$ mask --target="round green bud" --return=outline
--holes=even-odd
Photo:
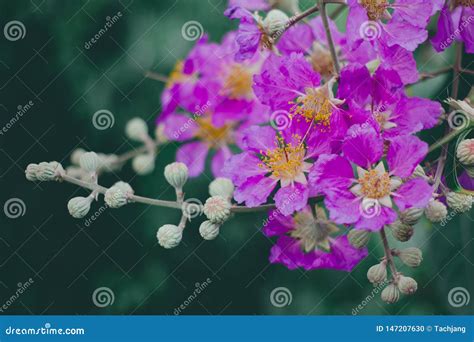
[[[157,234],[157,238],[160,245],[166,249],[170,249],[178,246],[182,239],[182,233],[183,229],[175,225],[169,224],[165,224],[158,229]]]
[[[207,220],[203,222],[202,223],[199,228],[200,235],[201,235],[203,239],[207,240],[211,240],[215,239],[218,235],[220,231],[220,225],[211,222],[211,221]]]

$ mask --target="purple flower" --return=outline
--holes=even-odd
[[[403,83],[396,71],[380,66],[372,76],[366,66],[352,64],[342,70],[338,91],[338,97],[347,98],[353,123],[373,126],[386,139],[392,139],[401,135],[409,135],[435,126],[442,112],[442,107],[438,102],[416,97],[409,97],[405,95]]]
[[[315,159],[321,154],[330,152],[330,139],[322,134],[306,134],[308,125],[293,124],[283,132],[278,133],[271,127],[252,126],[246,130],[243,137],[243,146],[244,152],[231,157],[226,163],[223,171],[225,175],[231,179],[236,186],[234,197],[236,201],[240,203],[244,202],[249,207],[254,207],[265,203],[275,187],[280,183],[280,188],[276,193],[274,197],[275,204],[282,214],[287,215],[301,209],[306,205],[309,194],[306,175]]]
[[[386,157],[388,171],[382,159],[384,148],[384,142],[381,136],[371,127],[366,127],[359,125],[354,125],[349,129],[348,134],[342,145],[343,156],[335,155],[322,155],[314,165],[309,175],[310,186],[316,191],[325,194],[325,204],[330,213],[330,219],[339,224],[354,224],[355,229],[364,229],[374,231],[380,230],[383,226],[394,222],[398,218],[393,206],[396,205],[400,211],[413,207],[421,208],[425,207],[432,196],[432,188],[425,180],[418,178],[406,181],[407,177],[411,176],[415,168],[423,159],[427,152],[427,144],[421,141],[416,136],[400,136],[391,140]]]
[[[453,1],[452,11],[448,5],[444,6],[441,11],[438,22],[438,29],[436,35],[431,40],[433,46],[437,52],[443,51],[455,41],[459,41],[464,42],[467,53],[474,53],[474,7],[472,1],[467,1],[469,5],[462,1]]]
[[[317,217],[314,216],[309,206],[305,206],[301,211],[299,211],[292,216],[284,216],[277,210],[271,212],[267,223],[263,230],[267,236],[278,236],[278,240],[271,250],[270,255],[270,263],[280,263],[290,269],[303,268],[307,270],[318,269],[335,269],[350,272],[368,253],[366,248],[360,249],[354,248],[348,241],[347,236],[330,236],[339,231],[337,226],[329,221],[323,208],[315,207]]]

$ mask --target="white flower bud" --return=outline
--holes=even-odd
[[[374,284],[378,284],[383,282],[386,280],[387,276],[386,262],[381,262],[381,263],[374,265],[370,267],[367,273],[367,277],[370,282]]]
[[[398,220],[388,226],[391,228],[391,229],[393,237],[399,241],[404,242],[409,241],[412,236],[414,232],[414,228],[410,225],[402,223],[400,220]]]
[[[169,224],[165,224],[158,229],[157,234],[157,238],[160,245],[165,248],[170,249],[178,246],[182,239],[182,228],[175,225]]]
[[[263,26],[267,34],[271,36],[275,35],[279,36],[283,33],[286,28],[289,19],[287,15],[281,10],[274,9],[269,11],[267,15],[263,21]]]
[[[207,218],[213,223],[221,224],[229,218],[231,205],[228,200],[221,196],[214,196],[207,199],[204,205],[203,211]]]
[[[231,180],[227,178],[220,177],[215,179],[210,183],[209,188],[209,192],[211,196],[221,196],[230,200],[233,196],[234,190],[234,186]]]
[[[426,176],[426,174],[422,166],[421,165],[417,165],[413,173],[409,178],[411,179],[416,178],[425,178]]]
[[[415,293],[417,289],[417,283],[413,278],[404,276],[400,276],[399,280],[398,281],[398,289],[404,294],[409,295]]]
[[[471,195],[464,194],[460,193],[450,192],[446,194],[446,200],[449,207],[454,210],[461,213],[468,211],[472,208],[473,198]]]
[[[72,152],[70,157],[71,163],[76,165],[79,166],[80,164],[80,159],[82,155],[86,152],[85,150],[81,148],[77,148]]]
[[[136,141],[144,141],[147,139],[148,133],[148,128],[146,122],[142,119],[137,117],[128,121],[125,128],[125,132],[128,138],[129,138]]]
[[[105,192],[104,199],[107,205],[112,208],[118,208],[124,206],[128,201],[128,197],[119,187],[113,186],[110,188]]]
[[[392,284],[390,284],[382,291],[381,295],[381,299],[385,302],[390,304],[395,303],[398,301],[400,296],[400,292],[396,285]]]
[[[80,164],[81,168],[90,173],[96,172],[99,167],[101,163],[98,155],[94,152],[86,152],[81,155],[80,160]]]
[[[188,167],[184,163],[178,162],[173,163],[169,164],[165,167],[164,171],[164,175],[169,184],[173,186],[176,189],[182,189],[188,178]]]
[[[351,245],[358,249],[362,248],[366,246],[370,238],[370,232],[366,230],[355,229],[351,229],[348,234],[348,239]]]
[[[36,181],[38,180],[37,175],[38,170],[40,165],[32,163],[28,165],[25,171],[25,175],[27,180],[32,181]]]
[[[422,256],[422,251],[418,248],[414,247],[411,247],[398,251],[397,255],[404,264],[410,267],[418,267],[421,263],[423,259]]]
[[[457,157],[462,164],[467,165],[474,165],[474,139],[465,139],[459,143],[456,153]]]
[[[94,197],[88,196],[90,197],[75,197],[70,200],[69,201],[67,206],[68,208],[69,213],[75,218],[83,218],[89,212],[93,198]]]
[[[203,239],[207,240],[211,240],[215,239],[218,235],[220,230],[220,225],[210,222],[212,221],[206,220],[200,225],[199,232]]]
[[[127,183],[122,181],[118,181],[112,186],[119,188],[124,194],[129,195],[133,195],[134,193],[134,191],[132,187]]]
[[[424,209],[418,208],[410,208],[400,213],[400,221],[405,224],[408,225],[415,225],[423,215]]]
[[[155,165],[155,155],[145,154],[143,155],[139,155],[135,157],[132,161],[132,167],[135,172],[140,175],[144,175],[149,174],[154,171]]]
[[[64,171],[61,164],[55,161],[51,162],[41,162],[36,170],[36,178],[41,181],[49,181],[58,180]]]
[[[428,220],[432,222],[440,222],[444,219],[445,219],[448,213],[446,206],[441,202],[437,200],[432,199],[429,203],[425,210],[425,214]]]

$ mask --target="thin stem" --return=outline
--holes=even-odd
[[[334,66],[337,76],[339,76],[340,72],[340,68],[334,43],[330,29],[328,16],[326,11],[325,2],[324,0],[318,0],[319,6],[320,8],[321,16],[326,34],[327,40]]]
[[[337,19],[341,13],[345,10],[346,6],[345,4],[342,4],[338,6],[338,8],[331,13],[330,18],[333,20]]]
[[[165,76],[155,72],[151,71],[146,71],[144,74],[145,77],[151,79],[165,83],[169,82],[168,81],[168,77]]]
[[[453,82],[451,98],[457,99],[458,98],[460,79],[460,75],[462,68],[462,63],[463,45],[462,43],[458,43],[456,47],[456,58],[453,73]]]
[[[285,30],[289,28],[298,22],[302,20],[312,14],[318,11],[319,9],[318,5],[316,5],[312,7],[303,12],[291,17],[288,21],[288,23],[285,29]]]
[[[398,274],[393,258],[392,251],[389,246],[387,238],[385,231],[385,227],[384,226],[380,232],[380,233],[384,248],[385,254],[385,256],[390,268],[394,282],[395,284],[398,280]]]
[[[430,146],[428,151],[429,153],[434,151],[439,148],[453,140],[455,138],[462,133],[467,129],[469,129],[473,126],[471,124],[470,126],[464,129],[453,130],[442,138]]]
[[[421,73],[418,82],[421,82],[425,80],[431,79],[436,77],[447,73],[453,70],[453,66],[447,66],[435,71],[427,73]]]

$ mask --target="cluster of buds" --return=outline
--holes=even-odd
[[[116,154],[109,154],[89,152],[81,148],[77,148],[72,153],[70,159],[71,165],[66,168],[67,174],[75,178],[87,181],[91,180],[91,172],[95,172],[96,176],[104,172],[111,172],[119,170],[121,166],[119,158]],[[94,169],[94,171],[89,171],[90,169]],[[84,161],[80,161],[84,158]]]
[[[381,294],[382,300],[388,303],[394,303],[398,301],[401,294],[409,295],[415,293],[417,289],[417,283],[413,278],[405,276],[398,272],[392,273],[392,278],[387,286],[387,268],[388,260],[386,257],[381,260],[381,262],[369,268],[367,275],[368,280],[375,286],[385,286]],[[422,261],[422,253],[420,249],[412,247],[401,250],[391,250],[392,256],[398,257],[406,266],[413,267],[418,267]]]
[[[135,156],[132,161],[132,167],[135,172],[140,175],[145,175],[149,174],[153,171],[155,167],[156,151],[156,145],[155,141],[151,138],[148,132],[148,127],[146,123],[143,119],[137,117],[130,120],[127,124],[125,130],[126,135],[129,139],[143,143],[146,147],[146,151],[142,154]]]
[[[38,164],[33,163],[28,165],[25,171],[25,175],[28,181],[59,181],[65,172],[62,166],[59,162],[53,161],[51,162],[42,162]]]

